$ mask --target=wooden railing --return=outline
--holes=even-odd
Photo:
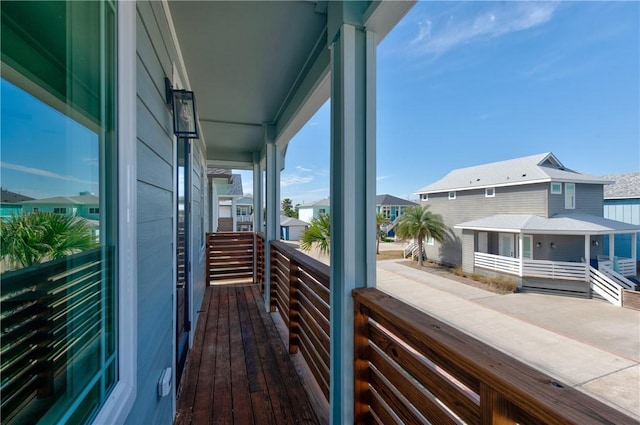
[[[207,277],[209,282],[236,280],[253,280],[254,254],[254,236],[253,232],[218,232],[207,234]]]
[[[635,423],[630,417],[568,386],[554,380],[543,373],[378,290],[370,288],[354,290],[355,348],[355,424],[379,423],[386,424],[398,423],[477,424],[619,424]]]
[[[608,301],[617,306],[622,306],[622,292],[623,288],[615,281],[610,278],[607,274],[592,267],[590,267],[590,285],[592,290],[600,295]]]
[[[271,241],[271,289],[272,305],[276,307],[288,327],[290,354],[300,351],[326,398],[329,399],[330,336],[329,277],[329,266],[301,253],[285,243],[278,241]]]
[[[474,252],[474,266],[477,267],[485,268],[501,272],[518,275],[520,274],[520,260],[516,258],[502,256],[478,252]]]
[[[265,239],[264,234],[260,233],[255,233],[255,262],[256,260],[255,269],[255,277],[254,282],[259,285],[260,285],[261,291],[264,295],[265,273],[264,267],[265,259]]]
[[[571,280],[586,281],[587,279],[587,267],[590,266],[586,263],[539,260],[524,260],[523,265],[523,276],[544,278],[549,279]]]
[[[105,285],[111,273],[110,254],[100,249],[95,249],[58,260],[3,274],[0,283],[1,325],[1,383],[0,392],[2,396],[0,413],[3,423],[35,423],[64,393],[67,388],[72,363],[92,358],[97,362],[100,355],[100,341],[104,331],[104,315],[109,313],[102,304],[105,298],[114,296]],[[102,360],[107,363],[104,369],[115,361],[115,356]],[[98,370],[85,368],[83,372],[87,377]]]

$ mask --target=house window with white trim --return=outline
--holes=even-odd
[[[2,160],[24,170],[39,169],[37,178],[27,172],[2,174],[2,187],[31,197],[52,198],[85,191],[96,193],[104,216],[89,225],[86,220],[66,214],[74,209],[54,206],[52,215],[32,210],[2,225],[49,229],[50,236],[26,255],[15,245],[4,259],[6,264],[0,276],[0,291],[2,295],[2,403],[1,414],[3,423],[57,423],[84,424],[92,421],[118,381],[117,271],[117,219],[116,54],[116,3],[109,1],[72,2],[1,2],[2,29],[0,95],[2,106]],[[66,176],[60,180],[46,176]],[[3,244],[7,242],[8,234],[3,234]]]
[[[449,200],[453,200],[456,199],[456,192],[454,191],[450,191],[452,192],[448,192],[448,198]]]
[[[485,191],[485,197],[495,197],[495,188],[486,188]]]
[[[432,246],[435,244],[435,241],[433,237],[432,236],[428,236],[426,239],[426,244]]]
[[[89,210],[89,214],[99,214],[99,208],[90,207]]]
[[[565,209],[574,209],[576,208],[575,189],[575,183],[565,183]]]
[[[562,184],[560,183],[551,183],[550,188],[551,195],[552,194],[562,194]]]
[[[421,194],[420,197],[420,199],[424,201],[428,201],[428,194]]]

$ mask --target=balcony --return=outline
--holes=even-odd
[[[270,264],[264,265],[264,236],[255,234],[257,272],[251,285],[208,288],[202,308],[207,313],[201,317],[178,402],[177,424],[208,424],[215,413],[215,419],[225,418],[228,423],[328,423],[329,408],[331,353],[330,268],[278,241],[266,243],[270,253]],[[505,423],[602,424],[609,423],[633,423],[631,418],[430,316],[374,288],[353,290],[354,310],[354,423],[478,423],[482,424]],[[265,312],[260,291],[265,265],[271,270],[270,297],[272,312]]]

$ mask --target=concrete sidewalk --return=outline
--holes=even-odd
[[[400,264],[401,259],[377,262],[377,280],[378,288],[488,344],[605,403],[626,413],[640,422],[640,312],[613,306],[605,302],[556,296],[532,294],[498,295]]]

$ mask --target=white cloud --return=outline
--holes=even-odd
[[[392,176],[385,175],[387,176],[378,176],[376,177],[376,181],[380,181],[388,178]]]
[[[13,170],[45,177],[76,182],[87,184],[97,184],[96,181],[85,180],[77,178],[72,176],[68,176],[62,175],[45,170],[36,168],[29,167],[21,165],[8,163],[4,162],[0,162],[0,167]]]
[[[295,167],[296,169],[297,170],[301,172],[311,172],[312,170],[313,169],[306,168],[300,165],[299,165]]]
[[[498,37],[514,32],[525,30],[544,24],[551,20],[560,2],[508,2],[497,5],[491,4],[492,9],[470,17],[450,15],[445,22],[436,22],[426,19],[418,23],[418,32],[410,44],[420,53],[431,55],[439,55],[463,45],[479,40]]]
[[[305,184],[311,182],[314,178],[311,176],[303,176],[295,174],[291,174],[289,175],[285,175],[281,176],[280,183],[280,187],[285,187],[297,184]]]

